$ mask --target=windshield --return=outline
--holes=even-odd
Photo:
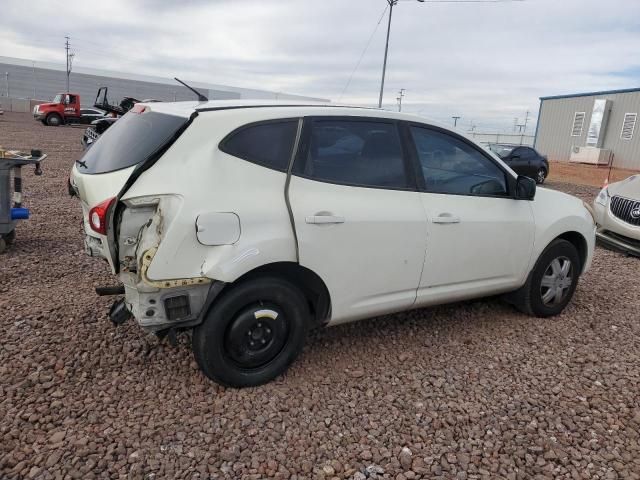
[[[52,103],[62,103],[64,95],[62,94],[57,94],[54,98]]]
[[[493,144],[489,146],[490,150],[497,154],[500,157],[505,157],[509,155],[514,149],[515,147],[510,146],[498,145]]]
[[[188,120],[185,118],[148,111],[143,113],[129,112],[113,123],[111,127],[88,149],[77,163],[79,172],[87,174],[97,174],[111,172],[133,166],[146,160],[165,145]]]

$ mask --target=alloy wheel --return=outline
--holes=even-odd
[[[541,281],[540,291],[542,300],[545,306],[550,307],[562,303],[570,290],[573,282],[573,266],[571,260],[566,257],[562,256],[553,259],[546,269]]]

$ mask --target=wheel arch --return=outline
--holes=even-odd
[[[575,231],[569,231],[563,233],[557,237],[553,240],[562,239],[567,241],[576,247],[581,262],[580,269],[581,273],[584,269],[587,259],[588,251],[588,247],[586,238],[580,233]]]
[[[247,272],[241,276],[232,283],[227,285],[225,289],[235,284],[260,277],[273,276],[284,279],[300,289],[309,303],[312,315],[314,326],[320,326],[326,324],[330,318],[331,306],[331,301],[329,291],[324,281],[313,271],[294,262],[276,262],[263,265]]]

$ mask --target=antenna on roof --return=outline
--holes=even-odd
[[[175,80],[193,92],[198,96],[198,100],[202,102],[206,102],[210,100],[209,99],[201,93],[176,77],[174,77],[174,81]]]

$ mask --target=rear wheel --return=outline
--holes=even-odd
[[[547,317],[556,315],[562,312],[573,296],[581,269],[581,262],[576,247],[568,241],[561,239],[557,239],[549,245],[539,258],[525,285],[515,292],[507,296],[507,300],[516,306],[522,312],[540,317]]]
[[[62,123],[62,118],[59,114],[55,113],[51,113],[53,114],[48,115],[46,121],[48,126],[60,126],[63,122]]]
[[[4,253],[5,249],[6,251],[6,246],[7,246],[4,239],[1,236],[0,239],[0,254]]]
[[[249,280],[232,287],[211,308],[202,324],[195,328],[193,338],[193,349],[195,358],[202,371],[211,379],[224,385],[236,387],[256,386],[265,383],[282,374],[301,352],[306,336],[310,316],[306,299],[298,289],[286,281],[277,278],[266,277]]]
[[[546,170],[542,167],[538,170],[538,171],[536,175],[536,183],[541,184],[542,184],[545,182],[547,174]]]

